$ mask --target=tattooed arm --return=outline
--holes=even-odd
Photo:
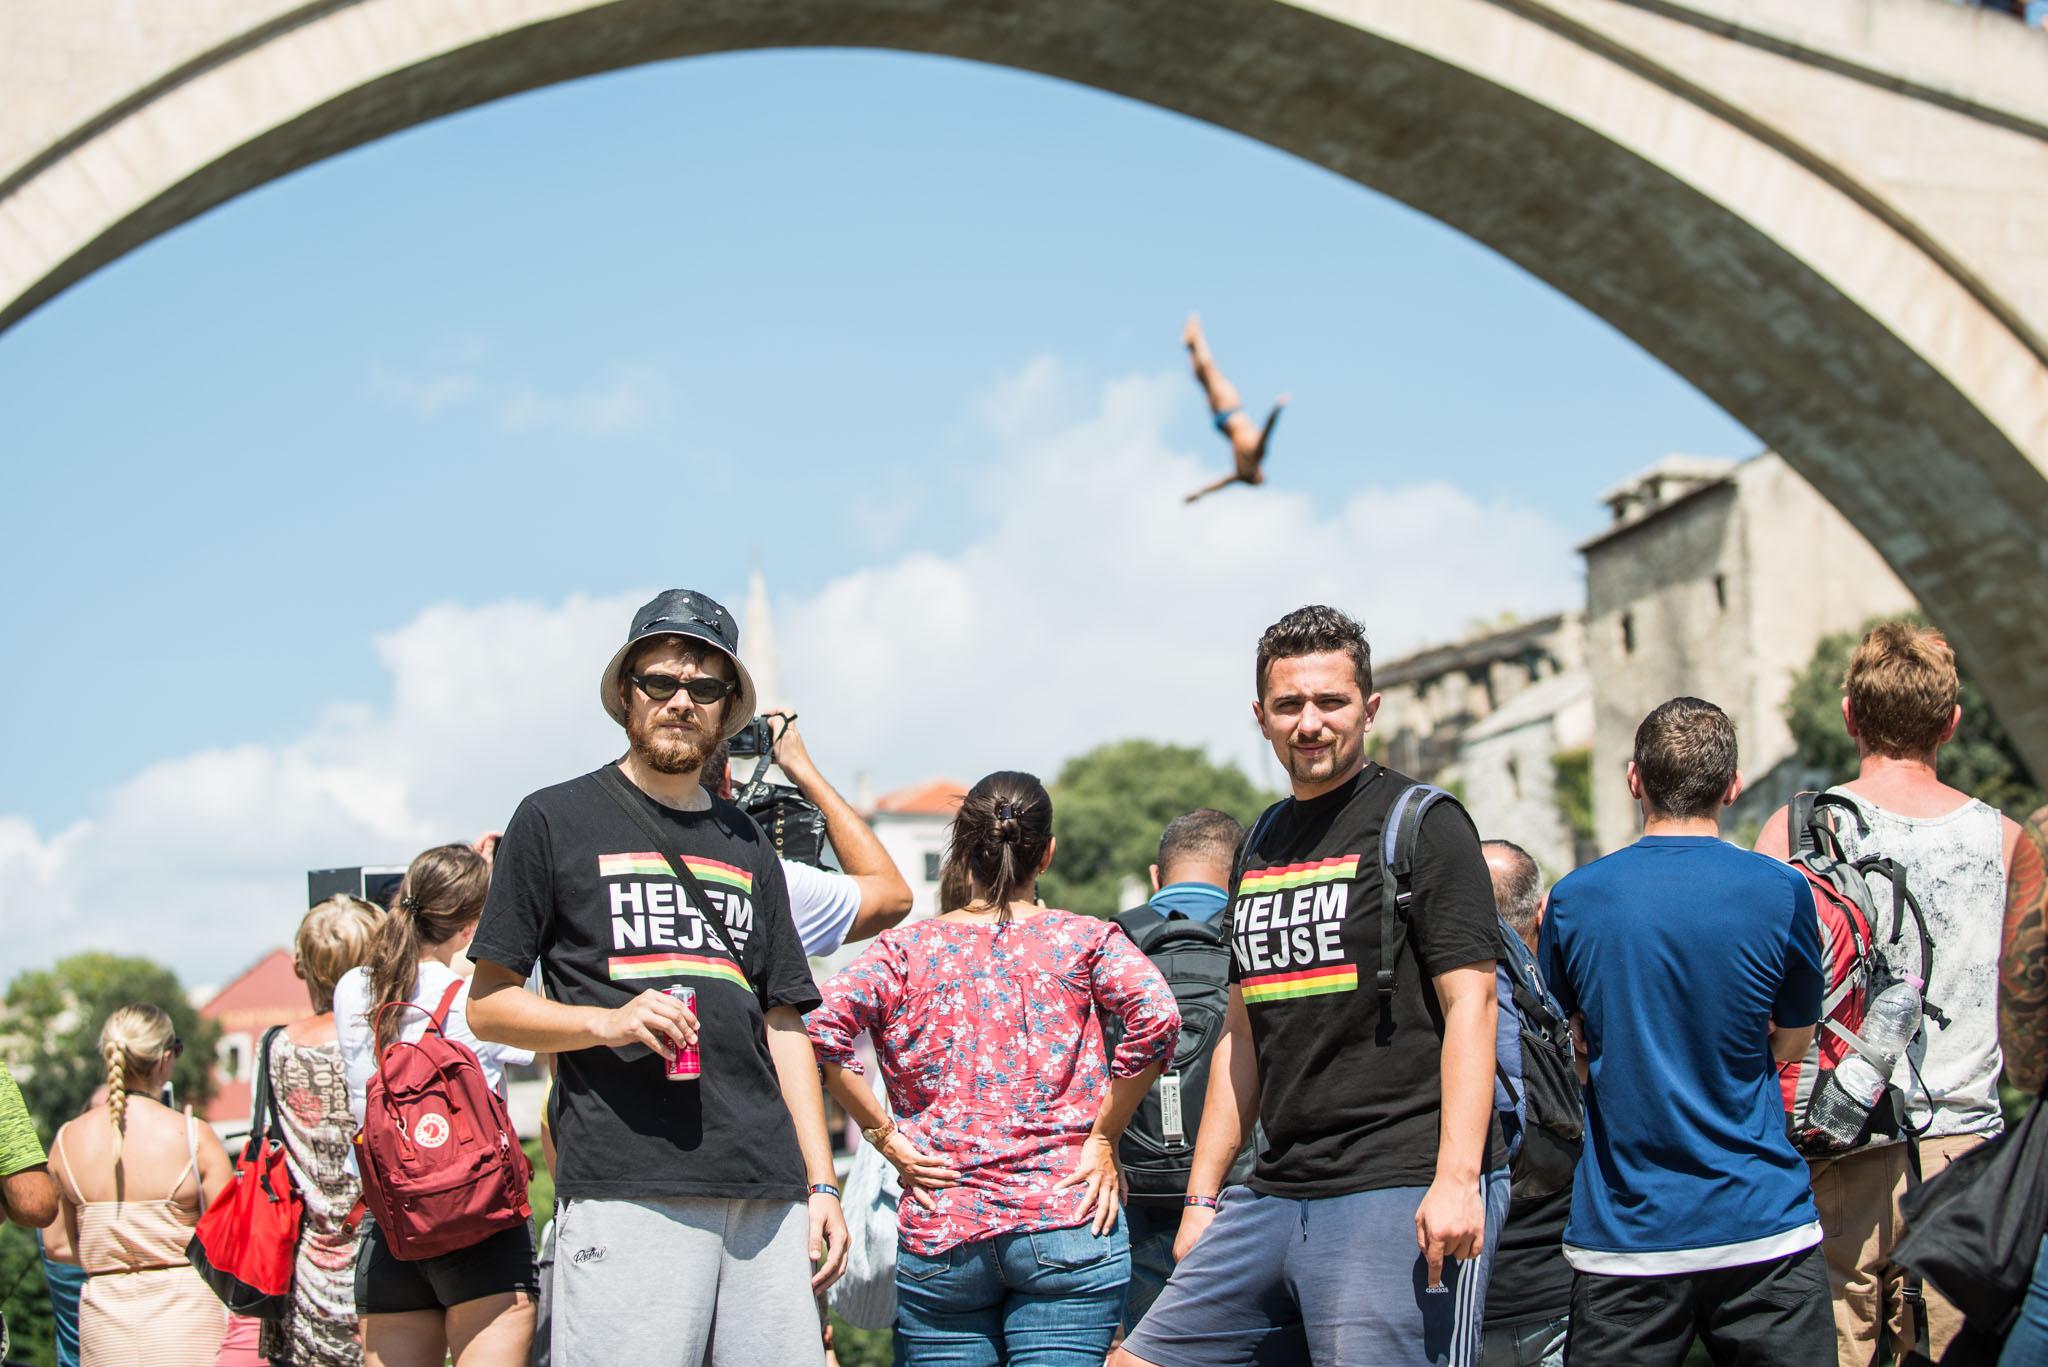
[[[2027,823],[2011,859],[1998,1002],[1999,1034],[2008,1080],[2023,1091],[2038,1092],[2048,1077],[2048,834],[2048,808],[2041,810]]]

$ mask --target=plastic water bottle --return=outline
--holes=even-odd
[[[1868,1005],[1860,1035],[1876,1057],[1870,1058],[1852,1048],[1810,1102],[1809,1118],[1813,1125],[1844,1148],[1855,1143],[1920,1022],[1923,981],[1910,975],[1885,987]]]

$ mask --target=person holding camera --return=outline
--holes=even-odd
[[[791,913],[806,955],[830,956],[845,944],[870,939],[901,922],[913,906],[911,888],[869,824],[821,774],[796,727],[794,711],[771,710],[749,724],[757,730],[750,751],[758,756],[763,750],[794,786],[797,795],[817,811],[824,837],[841,866],[838,873],[788,856],[780,860],[788,887]],[[708,771],[724,778],[723,796],[731,797],[730,743],[715,754]]]
[[[629,752],[615,764],[530,795],[517,808],[498,847],[484,914],[468,954],[477,964],[468,1020],[478,1037],[557,1055],[551,1118],[558,1148],[556,1250],[551,1312],[551,1360],[558,1367],[697,1367],[818,1367],[822,1360],[813,1295],[842,1272],[847,1249],[815,1061],[801,1015],[821,1001],[790,917],[784,875],[766,836],[747,814],[700,783],[713,750],[755,717],[756,694],[730,613],[704,594],[670,589],[643,606],[599,679],[602,706],[628,732]],[[547,997],[524,986],[537,962]]]

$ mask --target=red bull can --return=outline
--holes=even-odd
[[[667,1058],[666,1077],[671,1082],[698,1080],[701,1074],[700,1048],[694,1043],[676,1048]],[[665,988],[666,994],[677,1000],[688,1010],[695,1014],[697,1002],[695,990],[687,986],[676,985]]]

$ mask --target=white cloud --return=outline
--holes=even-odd
[[[1185,388],[1180,376],[1133,376],[1092,389],[1055,362],[1042,359],[1002,384],[978,406],[989,448],[961,517],[976,533],[959,554],[907,553],[777,604],[782,677],[822,761],[848,788],[861,767],[886,786],[944,772],[967,780],[1002,765],[1052,773],[1061,760],[1101,740],[1137,735],[1203,744],[1274,779],[1249,721],[1251,650],[1259,631],[1292,606],[1326,600],[1362,616],[1382,657],[1458,633],[1474,617],[1552,609],[1579,594],[1568,535],[1539,515],[1430,481],[1359,488],[1233,490],[1187,508],[1181,496],[1212,477],[1224,451],[1174,452],[1161,435]],[[401,860],[431,841],[467,837],[504,820],[522,793],[581,771],[620,749],[619,733],[596,705],[596,675],[645,590],[607,596],[430,607],[375,643],[391,684],[386,698],[337,705],[291,744],[215,749],[154,764],[114,787],[89,820],[47,835],[20,819],[0,817],[0,932],[12,970],[85,946],[121,946],[171,962],[192,981],[219,980],[291,934],[310,867]],[[1386,478],[1396,455],[1377,451],[1361,467]]]
[[[660,373],[646,366],[619,367],[605,383],[569,392],[549,392],[529,386],[513,388],[486,376],[487,345],[475,337],[460,337],[433,348],[416,373],[403,372],[380,361],[372,362],[367,375],[371,394],[429,419],[455,407],[475,403],[490,413],[501,431],[512,433],[548,430],[590,435],[605,435],[640,430],[666,400],[667,386]]]
[[[503,431],[516,432],[547,428],[594,435],[603,435],[636,430],[643,426],[656,407],[664,389],[658,376],[646,369],[633,369],[621,373],[601,387],[561,396],[551,396],[524,389],[506,399],[498,408],[498,424]]]
[[[474,374],[463,372],[443,372],[414,377],[402,375],[379,363],[373,363],[368,374],[371,390],[380,397],[430,417],[476,394],[481,383]]]
[[[1198,458],[1167,448],[1161,432],[1186,393],[1180,375],[1128,377],[1091,392],[1055,361],[1038,360],[980,404],[992,445],[966,518],[984,531],[954,558],[914,555],[839,579],[810,600],[786,604],[778,621],[786,692],[804,709],[823,748],[901,779],[941,770],[965,779],[1004,765],[1047,770],[1095,742],[1134,734],[1190,742],[1257,767],[1268,763],[1249,716],[1252,647],[1263,628],[1295,605],[1325,600],[1362,617],[1381,657],[1461,634],[1470,620],[1509,609],[1536,614],[1577,598],[1577,568],[1567,533],[1537,513],[1479,500],[1441,481],[1306,491],[1279,483],[1224,492],[1189,508],[1182,496],[1215,476],[1222,445]],[[1393,453],[1374,453],[1367,468],[1383,476],[1396,472]]]
[[[886,477],[881,488],[855,497],[846,506],[846,523],[855,542],[870,553],[879,555],[895,551],[902,543],[907,532],[924,510],[927,502],[925,484],[907,472],[898,470]]]

